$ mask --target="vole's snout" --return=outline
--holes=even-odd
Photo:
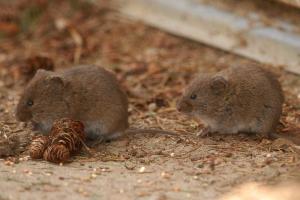
[[[24,122],[29,121],[31,117],[30,118],[30,114],[23,112],[17,111],[15,114],[16,117],[18,121]]]
[[[176,106],[178,111],[181,112],[187,113],[191,112],[193,107],[192,106],[190,103],[181,99],[180,98],[177,102]]]
[[[30,120],[32,117],[32,116],[31,112],[27,111],[27,110],[22,108],[22,105],[19,104],[19,106],[18,104],[15,112],[15,115],[18,121],[26,122]]]

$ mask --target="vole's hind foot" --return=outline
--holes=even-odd
[[[198,132],[197,132],[196,136],[199,137],[205,137],[210,136],[211,130],[209,127],[205,127],[202,129]]]

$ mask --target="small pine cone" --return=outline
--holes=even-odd
[[[53,71],[54,67],[54,64],[51,58],[40,56],[34,56],[36,57],[31,57],[26,60],[24,64],[20,66],[20,69],[21,73],[28,82],[35,74],[38,69],[43,69]]]
[[[68,128],[70,125],[71,119],[67,118],[61,118],[63,119],[55,120],[53,123],[50,133],[50,135],[54,137],[59,134],[59,133],[63,131],[64,128]]]
[[[70,157],[70,152],[67,148],[67,147],[62,144],[53,144],[47,148],[43,155],[43,158],[48,161],[51,162],[58,163],[62,163],[67,162]]]
[[[76,132],[75,132],[71,129],[64,129],[64,131],[60,132],[53,140],[53,144],[62,144],[66,146],[70,151],[71,153],[75,153],[79,151],[81,149],[82,145],[82,141]]]
[[[47,136],[39,136],[33,140],[29,148],[29,153],[31,158],[34,159],[38,159],[42,158],[45,150],[49,144],[50,142],[50,138]]]
[[[70,151],[70,152],[74,152],[76,149],[76,135],[75,138],[71,131],[67,132],[60,132],[53,140],[53,144],[62,144],[66,146]]]
[[[51,131],[50,135],[54,136],[60,133],[61,132],[69,132],[70,130],[68,129],[72,129],[71,131],[74,132],[76,132],[83,141],[85,138],[84,130],[84,126],[82,122],[69,119],[70,118],[64,118],[59,120],[54,121]],[[69,130],[66,130],[67,129]]]
[[[52,144],[53,145],[62,145],[68,149],[70,154],[73,154],[77,152],[81,149],[83,145],[83,141],[85,140],[84,125],[79,121],[72,120],[68,118],[62,118],[64,119],[57,120],[54,122],[49,136],[53,137]]]
[[[80,134],[79,136],[83,139],[85,138],[84,131],[84,126],[82,122],[78,121],[73,121],[70,128],[74,129],[77,133],[81,133]]]

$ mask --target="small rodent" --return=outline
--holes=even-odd
[[[45,133],[49,133],[54,120],[66,117],[83,122],[88,140],[111,140],[124,134],[125,132],[132,133],[144,132],[149,133],[160,133],[173,134],[173,132],[153,129],[142,129],[130,130],[128,122],[128,102],[126,94],[121,88],[114,74],[98,66],[86,65],[81,66],[76,66],[59,73],[43,70],[38,70],[36,74],[28,84],[20,98],[16,111],[16,116],[18,120],[26,122],[31,121],[35,128]]]
[[[281,115],[284,98],[280,83],[272,73],[254,64],[248,65],[231,67],[214,74],[208,73],[197,76],[185,90],[183,94],[177,103],[177,110],[198,119],[207,126],[200,135],[204,135],[215,132],[226,133],[236,133],[240,132],[257,133],[264,137],[272,137],[276,135],[275,130]]]

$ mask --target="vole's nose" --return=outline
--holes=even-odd
[[[192,110],[192,106],[189,102],[185,101],[183,101],[179,99],[177,102],[176,107],[179,112],[191,112]]]

